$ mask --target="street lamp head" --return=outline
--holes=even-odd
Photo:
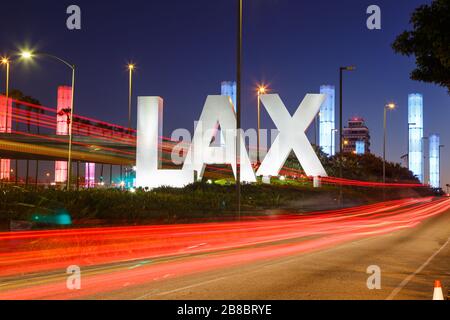
[[[24,59],[29,59],[33,58],[33,53],[30,51],[22,51],[20,54],[20,56]]]
[[[262,85],[261,84],[258,88],[258,93],[259,95],[263,95],[267,93],[267,87]]]
[[[1,63],[6,65],[7,64],[10,62],[8,58],[7,57],[3,57],[2,59],[1,57]]]
[[[392,110],[396,108],[396,104],[394,103],[390,103],[386,105],[386,108]]]
[[[356,69],[356,67],[354,66],[347,66],[339,68],[342,70],[349,71],[355,71]]]
[[[133,64],[128,64],[128,68],[131,72],[132,71],[135,69],[135,65]]]

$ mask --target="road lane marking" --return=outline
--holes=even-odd
[[[201,244],[188,247],[188,249],[192,249],[199,248],[199,247],[207,245],[207,243],[201,243]]]
[[[417,275],[422,272],[435,257],[450,243],[450,239],[449,237],[445,244],[436,251],[428,260],[413,273],[404,279],[400,284],[400,285],[395,288],[392,292],[386,299],[387,300],[393,300],[398,293]]]
[[[157,293],[153,292],[149,293],[146,294],[136,298],[135,300],[141,300],[145,299],[150,296],[154,295],[155,296],[162,296],[183,291],[197,287],[207,284],[216,282],[227,278],[229,277],[221,277],[219,278],[218,278],[199,283],[192,285],[168,291]]]
[[[143,261],[135,265],[128,268],[128,270],[132,270],[148,264],[152,263],[152,260],[145,260],[147,261]]]

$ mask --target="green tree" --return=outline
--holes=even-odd
[[[450,94],[450,0],[435,0],[429,5],[424,5],[416,9],[412,15],[410,22],[413,26],[413,31],[405,31],[397,37],[392,46],[395,52],[408,56],[415,56],[416,60],[416,69],[411,72],[411,79],[425,82],[434,83],[447,88]]]

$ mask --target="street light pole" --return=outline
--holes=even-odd
[[[333,156],[333,141],[335,137],[335,135],[338,131],[338,129],[331,129],[331,134],[330,149],[330,153],[329,155],[330,157]]]
[[[340,75],[339,73],[340,79],[340,94],[339,115],[340,120],[339,131],[339,138],[340,151],[339,172],[341,180],[343,177],[343,170],[342,166],[343,158],[343,71],[354,71],[356,68],[353,66],[348,66],[344,67],[340,67],[339,72],[340,70]],[[340,184],[340,192],[339,201],[342,206],[343,202],[343,195],[342,184]]]
[[[407,154],[408,166],[407,164],[408,170],[410,167],[409,163],[410,157],[410,131],[412,126],[416,126],[416,123],[411,123],[413,122],[409,123],[408,124],[408,133],[407,150]]]
[[[266,93],[267,89],[266,87],[261,85],[258,89],[257,96],[257,164],[259,164],[261,159],[260,158],[260,139],[261,121],[261,98],[260,100],[261,95],[267,94]]]
[[[387,118],[387,109],[385,106],[384,111],[384,129],[383,148],[383,182],[385,185],[386,181],[386,163],[385,165],[386,159],[386,130],[387,124],[386,126]]]
[[[9,96],[9,89],[10,69],[10,60],[6,57],[4,58],[2,58],[1,63],[5,65],[6,67],[6,89],[5,93],[6,99],[6,115],[5,128],[5,132],[8,133],[8,128],[9,120],[8,122],[9,110],[8,104]]]
[[[70,183],[71,176],[72,158],[72,148],[73,136],[72,131],[74,119],[73,114],[74,116],[74,101],[75,79],[75,67],[76,66],[72,65],[72,82],[71,103],[71,111],[69,127],[69,143],[68,158],[67,179],[67,190],[70,191],[71,184]]]
[[[438,163],[439,167],[439,188],[441,185],[441,149],[445,147],[445,145],[439,145],[439,165]]]
[[[385,185],[386,181],[386,148],[387,128],[387,111],[395,109],[396,105],[392,103],[390,103],[384,107],[384,130],[383,149],[383,182]]]
[[[260,90],[258,90],[257,99],[258,100],[257,103],[257,163],[259,166],[260,160],[260,119],[260,102],[261,104],[260,98],[260,94],[261,96]]]
[[[339,134],[340,148],[340,150],[342,154],[343,146],[343,72],[346,71],[352,71],[356,70],[356,67],[352,66],[348,66],[344,67],[340,67],[340,102],[339,113],[340,123]],[[341,173],[342,175],[342,171],[341,169]],[[342,177],[343,176],[339,177],[342,178]]]
[[[132,113],[132,77],[135,66],[133,64],[129,64],[128,66],[129,72],[129,88],[128,107],[128,128],[131,129],[132,127],[131,121]]]
[[[2,63],[6,65],[6,90],[5,94],[7,99],[9,98],[9,87],[10,69],[10,63],[9,59],[5,58],[2,61]]]
[[[76,67],[72,64],[63,59],[51,54],[39,52],[35,53],[27,51],[23,51],[20,56],[24,59],[31,59],[35,56],[42,56],[50,58],[58,61],[62,63],[68,67],[72,70],[71,105],[70,109],[69,130],[68,158],[67,171],[67,190],[70,191],[70,183],[72,160],[72,147],[73,137],[72,133],[74,109],[74,104],[75,82],[75,73]]]
[[[240,172],[241,130],[241,85],[242,87],[241,78],[242,52],[243,20],[243,5],[242,0],[237,0],[237,12],[238,10],[237,23],[237,67],[236,71],[237,75],[236,79],[237,81],[236,106],[236,130],[237,128],[236,137],[236,182],[237,204],[238,215],[239,221],[241,216],[241,177]]]
[[[318,120],[320,116],[320,113],[319,113],[315,116],[314,121],[314,143],[317,148],[318,146],[317,140],[318,124]]]
[[[422,174],[423,184],[426,185],[427,185],[426,176],[426,152],[425,141],[430,139],[428,138],[430,137],[422,137],[422,149],[423,157],[422,170]]]
[[[341,157],[342,159],[343,143],[342,141],[343,137],[343,72],[344,68],[342,66],[340,69],[339,82],[340,80],[340,88],[339,115],[339,120],[340,118],[339,127],[339,142]],[[340,165],[340,178],[342,178],[342,165]]]

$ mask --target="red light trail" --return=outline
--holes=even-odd
[[[334,246],[345,242],[384,234],[415,227],[427,219],[441,214],[450,209],[450,199],[405,199],[346,209],[312,213],[305,215],[290,215],[255,218],[247,218],[240,222],[231,222],[179,225],[153,226],[143,226],[0,233],[0,278],[9,279],[41,272],[58,272],[64,276],[66,268],[70,265],[79,265],[82,270],[119,263],[145,261],[149,262],[134,268],[119,269],[106,273],[88,273],[82,277],[82,290],[76,291],[66,290],[65,281],[54,281],[50,283],[23,288],[10,288],[0,285],[0,299],[54,299],[73,298],[120,289],[125,285],[138,285],[161,281],[165,275],[177,277],[185,275],[299,254]]]

